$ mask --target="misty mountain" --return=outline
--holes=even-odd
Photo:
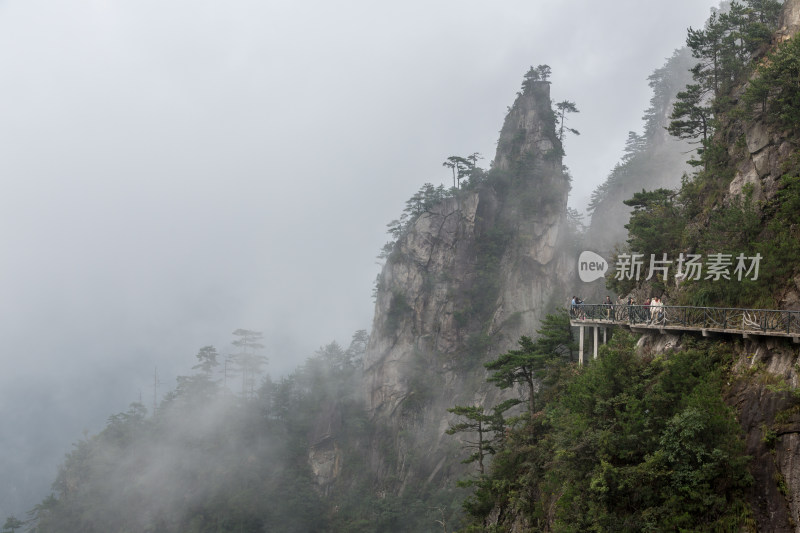
[[[579,150],[581,103],[568,100],[549,65],[530,66],[507,112],[489,168],[482,168],[478,151],[443,157],[447,186],[426,183],[406,202],[404,211],[391,223],[374,288],[372,331],[357,330],[347,347],[329,342],[293,369],[271,375],[286,332],[235,329],[232,340],[200,344],[192,370],[178,370],[174,388],[154,382],[152,407],[144,398],[108,418],[103,428],[76,441],[56,472],[51,491],[25,516],[9,516],[3,528],[38,532],[407,531],[742,530],[793,531],[800,520],[795,463],[799,455],[797,346],[792,340],[613,331],[598,360],[579,366],[567,306],[571,294],[602,291],[638,299],[655,294],[681,305],[799,308],[798,187],[797,33],[800,28],[800,3],[746,0],[713,13],[702,28],[689,29],[687,43],[649,78],[652,95],[641,133],[630,133],[621,159],[591,197],[588,229],[568,203],[575,181],[563,158]],[[604,252],[612,265],[619,254],[758,253],[763,259],[761,276],[752,280],[685,280],[672,273],[646,280],[614,279],[613,272],[590,287],[576,279],[574,262],[585,247]]]
[[[401,212],[405,200],[425,182],[450,186],[451,172],[440,165],[449,154],[492,154],[507,106],[532,60],[551,64],[561,97],[576,101],[581,111],[569,125],[583,132],[567,145],[575,184],[572,205],[579,207],[616,159],[627,131],[636,128],[649,94],[643,79],[682,40],[685,26],[700,24],[716,0],[683,0],[646,6],[638,3],[563,5],[468,2],[459,8],[412,1],[398,7],[357,1],[345,7],[318,1],[283,6],[239,0],[198,5],[187,0],[108,3],[71,0],[55,5],[41,0],[0,2],[0,64],[6,77],[0,89],[3,202],[0,212],[0,309],[3,371],[0,375],[0,473],[0,515],[23,515],[47,493],[65,450],[84,436],[101,432],[109,413],[125,411],[131,402],[142,402],[151,412],[191,364],[198,346],[213,345],[228,353],[230,332],[243,326],[263,332],[272,376],[286,376],[319,346],[371,324],[374,308],[369,296],[378,270],[374,256],[385,240],[384,223]]]

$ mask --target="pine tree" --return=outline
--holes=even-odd
[[[559,127],[558,140],[563,143],[565,131],[576,135],[580,135],[579,131],[565,126],[566,120],[566,114],[571,113],[579,113],[575,103],[567,100],[565,100],[556,104],[558,121],[559,121]]]
[[[704,149],[712,132],[712,109],[707,103],[707,93],[700,84],[689,84],[685,90],[677,94],[668,130],[670,134],[681,139],[700,144],[698,154],[702,155]],[[693,164],[701,164],[696,161],[689,161]]]
[[[730,90],[747,76],[750,62],[754,53],[769,43],[780,12],[780,4],[774,0],[747,0],[743,3],[733,0],[727,12],[714,12],[702,30],[688,29],[687,45],[698,62],[691,70],[694,83],[688,85],[684,91],[678,93],[668,130],[673,135],[682,139],[698,139],[698,154],[703,155],[713,131],[714,115],[726,110],[731,104],[731,99],[727,97]],[[701,161],[689,161],[696,166]],[[703,161],[707,170],[707,162]]]
[[[535,83],[550,83],[549,78],[552,72],[551,67],[545,64],[535,67],[531,66],[528,72],[524,75],[524,79],[522,85],[523,94],[528,94],[532,89]]]
[[[522,336],[518,341],[520,349],[512,350],[483,365],[494,373],[486,380],[495,384],[502,389],[509,388],[519,384],[526,388],[528,393],[528,408],[532,420],[536,410],[536,394],[539,386],[546,377],[549,369],[558,364],[563,355],[570,355],[573,348],[573,341],[567,313],[563,310],[555,314],[547,315],[542,326],[537,332],[539,336],[535,342],[529,336]]]
[[[237,329],[232,334],[238,338],[231,343],[241,349],[239,352],[233,355],[233,360],[242,374],[242,397],[247,398],[254,395],[257,376],[261,374],[261,368],[268,363],[267,357],[258,354],[257,352],[265,347],[259,342],[263,336],[262,332],[243,329]]]
[[[475,434],[477,440],[463,440],[465,448],[475,450],[461,463],[468,464],[477,461],[479,473],[483,476],[485,472],[484,457],[496,453],[497,446],[503,440],[505,432],[505,420],[503,415],[505,411],[518,404],[520,400],[510,399],[493,408],[488,414],[482,406],[455,406],[447,411],[463,418],[466,420],[452,425],[445,431],[449,435],[465,432]]]
[[[4,524],[2,532],[5,533],[15,533],[16,530],[22,528],[25,524],[20,520],[15,517],[16,516],[10,515],[6,520]]]

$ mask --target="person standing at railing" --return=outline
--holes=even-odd
[[[606,309],[606,316],[608,320],[611,320],[612,318],[613,303],[611,300],[609,295],[607,295],[605,301],[604,300],[604,305]]]
[[[663,304],[659,297],[654,297],[651,306],[651,321],[654,323],[660,323],[663,319],[664,315],[663,308]]]
[[[584,319],[585,315],[583,311],[583,302],[578,296],[573,296],[571,302],[570,309],[570,313],[573,318]]]

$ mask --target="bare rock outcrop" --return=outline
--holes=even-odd
[[[771,131],[762,121],[756,121],[747,128],[744,135],[746,150],[742,156],[735,175],[729,186],[728,194],[730,198],[741,197],[748,189],[753,202],[757,205],[766,202],[773,198],[778,189],[779,180],[782,173],[781,165],[796,148],[778,133]]]
[[[787,39],[798,33],[800,30],[800,0],[785,0],[783,9],[779,23],[778,39],[782,41]]]
[[[560,144],[556,136],[547,82],[537,82],[518,96],[504,123],[493,166],[494,178],[470,191],[460,191],[418,216],[396,244],[379,277],[374,322],[364,364],[364,392],[370,414],[377,426],[387,428],[381,438],[389,438],[397,455],[387,459],[373,446],[373,463],[376,469],[404,481],[414,469],[419,480],[446,476],[450,464],[463,471],[456,461],[443,462],[445,447],[459,446],[454,437],[443,435],[453,417],[445,410],[457,403],[491,405],[498,399],[496,387],[485,385],[486,372],[481,363],[514,346],[521,335],[533,335],[544,315],[567,302],[566,288],[574,276],[572,252],[565,249],[566,209],[569,180],[562,172]],[[427,458],[412,465],[407,458],[414,450]]]
[[[736,368],[740,378],[732,382],[727,395],[727,402],[736,408],[743,433],[747,454],[752,457],[750,469],[754,479],[749,499],[759,531],[800,532],[800,468],[800,415],[788,389],[798,385],[797,363],[798,349],[784,340],[771,339],[751,341],[744,344]]]

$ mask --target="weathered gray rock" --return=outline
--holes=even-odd
[[[777,150],[764,150],[756,154],[752,157],[752,161],[759,178],[763,178],[771,173],[771,168],[770,161],[774,159],[774,154]]]
[[[778,40],[785,40],[793,36],[800,31],[800,0],[785,0],[781,17],[779,23]]]
[[[752,199],[756,203],[763,199],[762,186],[758,171],[752,161],[748,159],[745,164],[737,173],[729,185],[729,196],[734,197],[738,197],[743,195],[745,186],[750,185],[752,189]]]
[[[789,392],[781,392],[773,383],[781,382],[796,387],[799,381],[795,366],[797,362],[797,349],[783,340],[772,339],[766,340],[757,339],[746,342],[741,348],[736,368],[744,377],[751,375],[750,379],[741,379],[733,382],[727,396],[727,402],[736,408],[744,436],[746,451],[752,458],[750,471],[754,478],[750,496],[752,508],[759,531],[800,532],[800,502],[795,496],[800,493],[800,424],[796,418],[785,417],[792,404]]]
[[[681,336],[673,334],[646,333],[641,336],[637,342],[637,350],[643,354],[663,354],[681,348]]]
[[[793,277],[791,285],[786,291],[781,300],[781,308],[789,310],[800,310],[800,275]]]
[[[750,126],[745,133],[745,136],[747,148],[750,154],[754,154],[766,147],[770,142],[770,136],[767,127],[762,122],[758,121]]]
[[[514,194],[486,187],[448,199],[419,216],[397,243],[379,277],[373,328],[364,363],[364,392],[369,412],[378,427],[388,428],[397,456],[388,461],[375,449],[371,460],[377,472],[393,463],[390,475],[405,481],[411,475],[431,483],[436,476],[449,475],[442,459],[458,445],[457,437],[444,435],[453,417],[446,409],[456,404],[493,406],[505,396],[496,387],[485,383],[486,372],[481,363],[515,346],[520,335],[533,335],[545,314],[568,301],[567,287],[574,276],[574,258],[564,251],[568,178],[562,174],[560,157],[553,151],[558,145],[550,112],[549,84],[538,83],[526,94],[520,94],[505,120],[493,166],[514,174]],[[486,268],[494,269],[497,292],[475,293],[476,284]],[[498,255],[490,267],[485,264],[488,244]],[[533,163],[529,170],[518,171],[520,161]],[[413,462],[408,457],[424,455],[426,460]]]
[[[337,404],[328,404],[317,416],[313,429],[308,436],[309,447],[308,452],[308,461],[320,492],[327,494],[329,488],[339,475],[342,467],[343,454],[338,445],[336,440],[342,429],[342,414]]]
[[[325,494],[328,488],[334,482],[341,472],[343,455],[335,440],[331,438],[311,447],[308,452],[309,464],[318,486]]]
[[[505,119],[504,125],[501,131],[493,167],[503,170],[509,170],[514,162],[519,162],[525,154],[535,154],[546,155],[555,148],[557,141],[554,137],[553,126],[547,116],[550,108],[549,96],[550,92],[550,85],[546,82],[534,82],[530,91],[526,93],[519,93],[515,102]],[[560,164],[561,158],[556,156],[551,162]]]

